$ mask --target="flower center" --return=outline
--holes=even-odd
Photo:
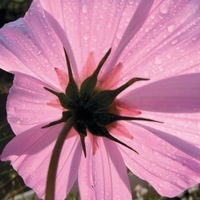
[[[65,50],[65,55],[68,69],[69,81],[64,94],[45,87],[43,88],[56,95],[59,100],[62,107],[67,110],[62,112],[62,117],[60,120],[52,122],[42,128],[46,128],[63,122],[67,122],[70,118],[74,118],[74,122],[73,126],[77,132],[80,136],[82,146],[85,156],[86,156],[85,140],[84,140],[87,135],[87,130],[93,135],[97,136],[106,137],[111,140],[116,142],[132,150],[137,153],[136,151],[110,134],[107,128],[108,125],[115,122],[119,120],[134,120],[155,121],[150,119],[122,116],[116,114],[110,111],[118,94],[134,83],[138,81],[145,80],[149,80],[144,78],[133,78],[120,87],[114,90],[109,90],[97,91],[96,87],[98,75],[101,69],[111,52],[110,48],[105,55],[101,60],[93,74],[84,80],[79,89],[73,77],[72,71],[69,59],[67,54]]]

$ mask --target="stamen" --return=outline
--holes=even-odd
[[[111,47],[106,53],[104,57],[102,58],[93,74],[86,79],[85,79],[81,85],[80,90],[80,94],[82,97],[85,96],[91,96],[95,88],[97,82],[97,78],[99,73],[101,69],[111,52]]]

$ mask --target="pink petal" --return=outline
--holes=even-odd
[[[199,133],[200,129],[199,123],[200,119],[199,110],[200,90],[199,73],[195,74],[187,74],[170,78],[155,82],[139,88],[134,91],[127,94],[121,100],[125,103],[133,108],[142,109],[148,111],[143,111],[141,116],[147,118],[157,120],[163,122],[163,124],[148,122],[140,122],[137,127],[133,124],[125,124],[131,134],[132,133],[134,138],[132,141],[133,148],[136,149],[143,158],[138,157],[134,158],[131,155],[129,159],[126,152],[124,155],[127,165],[135,174],[151,183],[161,195],[168,196],[175,196],[182,191],[196,184],[200,181],[200,148],[200,137]],[[132,161],[138,163],[133,166]],[[147,151],[146,155],[142,153],[143,151]],[[156,161],[156,157],[161,160]]]
[[[12,73],[19,72],[30,75],[43,81],[54,87],[60,88],[60,84],[57,76],[54,70],[55,67],[62,69],[67,71],[67,68],[64,56],[63,46],[49,24],[46,20],[44,13],[40,5],[37,1],[33,1],[33,2],[29,10],[26,14],[24,18],[19,19],[16,21],[5,25],[0,31],[0,64],[1,68]]]
[[[160,131],[149,127],[131,123],[126,123],[126,128],[133,134],[134,138],[132,141],[126,143],[136,150],[137,150],[139,154],[136,154],[120,145],[120,151],[127,166],[131,171],[139,177],[147,181],[157,190],[160,195],[164,196],[173,197],[177,195],[188,188],[197,184],[200,182],[200,149],[191,144],[187,141],[184,141],[181,137],[172,135],[166,132]]]
[[[49,129],[41,129],[40,125],[18,135],[7,145],[2,154],[1,159],[3,161],[10,160],[12,165],[14,168],[24,180],[26,185],[34,189],[34,190],[40,198],[43,198],[45,190],[47,173],[52,151],[55,144],[56,139],[63,125],[59,125]],[[77,176],[80,159],[81,152],[82,152],[79,141],[79,138],[75,137],[67,138],[63,147],[59,163],[58,172],[56,183],[56,200],[64,199],[71,188]]]
[[[108,129],[111,134],[112,132],[114,137],[118,136],[123,137],[124,137],[124,139],[128,140],[132,140],[134,138],[132,134],[133,133],[129,133],[126,128],[123,124],[123,122],[116,122],[118,123],[114,123],[110,125],[109,124],[109,129]],[[112,130],[115,130],[116,128],[117,132]]]
[[[144,22],[151,7],[153,0],[146,1],[144,0],[141,1],[137,0],[129,2],[130,1],[73,1],[75,0],[59,1],[54,0],[50,1],[45,0],[41,1],[43,8],[47,11],[46,15],[48,19],[64,45],[70,44],[73,52],[68,52],[76,73],[81,72],[85,62],[88,56],[89,52],[93,51],[95,55],[97,63],[98,63],[108,49],[112,46],[112,51],[114,52],[118,45],[124,33],[123,40],[121,40],[120,47],[123,42],[123,46],[116,51],[121,52],[130,39],[135,35]],[[117,56],[114,57],[115,61]],[[140,9],[142,8],[144,12]]]
[[[67,84],[68,84],[68,73],[67,75],[66,71],[64,71],[58,68],[55,68],[55,71],[60,82],[60,86],[61,86],[63,92],[65,92]]]
[[[30,77],[30,76],[17,73],[14,80],[14,83],[9,93],[7,104],[7,112],[8,120],[15,134],[18,134],[26,130],[43,123],[49,124],[50,122],[58,120],[62,117],[62,111],[58,108],[53,107],[47,104],[51,101],[57,98],[52,94],[44,89],[44,86],[49,87],[49,86],[38,80]]]
[[[123,68],[123,65],[120,63],[118,63],[117,66],[108,73],[103,76],[102,79],[101,81],[100,79],[100,83],[99,86],[103,88],[104,90],[104,88],[109,89],[116,89],[118,85],[119,81],[121,77],[121,73]],[[113,78],[110,78],[111,77]]]
[[[78,178],[80,194],[82,199],[114,199],[132,199],[131,194],[127,173],[126,166],[125,168],[124,162],[119,151],[114,143],[106,139],[102,138],[98,138],[99,147],[93,156],[90,140],[86,140],[87,148],[87,157],[82,156],[80,165]]]
[[[119,60],[123,63],[124,69],[123,77],[128,79],[133,76],[131,72],[133,72],[134,76],[150,77],[151,81],[160,80],[160,79],[185,73],[194,73],[200,71],[200,37],[199,33],[200,27],[200,5],[198,0],[181,0],[179,1],[155,1],[149,17],[147,19],[143,27],[129,44],[123,52]],[[140,82],[141,85],[146,83]]]
[[[113,58],[110,63],[108,68],[112,67],[110,68],[114,67],[117,61],[124,50],[125,48],[133,38],[138,32],[144,24],[147,19],[148,16],[154,2],[154,0],[147,0],[149,1],[142,0],[139,4],[126,29],[119,43],[115,53],[114,52]]]
[[[191,113],[193,114],[187,113],[180,114],[166,113],[160,113],[144,112],[143,111],[142,116],[143,117],[156,120],[163,122],[163,124],[158,123],[146,122],[140,122],[140,124],[146,125],[150,127],[154,128],[167,133],[176,137],[178,137],[185,141],[190,143],[197,147],[200,147],[200,142],[199,144],[200,138],[200,133],[199,135],[200,129],[200,114],[198,113]]]
[[[128,93],[121,98],[120,99],[123,103],[128,105],[129,107],[134,108],[140,110],[145,110],[153,112],[157,112],[180,113],[191,113],[200,112],[200,73],[193,74],[187,74],[173,77],[154,82],[146,85],[142,87],[136,89]]]
[[[95,56],[93,51],[92,51],[90,52],[89,53],[87,59],[83,66],[82,70],[80,74],[80,83],[78,84],[81,84],[86,78],[87,77],[91,76],[95,70],[97,66],[95,59]]]

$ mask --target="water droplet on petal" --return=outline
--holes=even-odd
[[[41,53],[43,52],[39,51],[38,50],[37,55],[41,55]]]
[[[88,35],[84,35],[83,37],[84,41],[88,41],[89,37]]]
[[[178,43],[178,39],[175,39],[171,41],[171,45],[174,45]]]
[[[82,5],[82,10],[81,10],[83,14],[86,14],[88,10],[87,9],[87,5],[85,4]]]
[[[129,4],[132,4],[130,5],[134,4],[135,0],[128,0]]]
[[[163,6],[163,3],[160,7],[160,13],[163,14],[167,14],[169,11],[169,4],[164,4]]]
[[[169,54],[167,54],[167,58],[170,59],[171,59],[172,56]]]
[[[193,38],[192,36],[192,41],[196,41],[197,39],[197,37],[195,35]]]
[[[117,39],[121,40],[120,39],[122,38],[122,34],[121,33],[117,33],[116,35]]]
[[[153,153],[156,157],[157,156],[160,154],[156,151],[153,151]]]
[[[10,117],[10,121],[11,121],[16,124],[21,124],[22,120],[20,118],[14,117]]]
[[[162,58],[160,56],[156,56],[155,59],[155,64],[159,65],[162,64]]]
[[[167,30],[170,34],[171,33],[173,32],[175,28],[175,24],[171,24],[167,26]]]
[[[56,43],[53,43],[52,46],[55,47],[56,47]]]

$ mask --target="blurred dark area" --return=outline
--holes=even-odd
[[[4,26],[4,24],[8,23],[17,19],[24,16],[25,13],[28,9],[32,1],[33,0],[0,0],[0,28]],[[1,113],[0,118],[0,123],[4,120],[3,118],[5,115],[5,105],[4,101],[6,100],[6,96],[11,85],[13,79],[13,75],[10,74],[0,69],[0,93],[1,97],[0,112]]]
[[[0,0],[0,28],[3,27],[4,24],[8,23],[17,19],[24,16],[25,13],[28,9],[32,1],[33,0]],[[6,105],[6,101],[9,89],[11,87],[13,78],[13,75],[4,71],[0,69],[0,114],[0,124],[4,123],[6,118],[6,109],[5,111]]]
[[[4,24],[8,23],[17,19],[24,16],[25,13],[28,9],[32,1],[33,0],[0,0],[0,28],[4,26]],[[6,115],[5,108],[5,104],[7,97],[8,91],[11,85],[12,85],[13,75],[4,71],[0,69],[0,93],[1,97],[0,108],[0,121],[1,125],[2,123],[5,119],[5,113]]]
[[[16,20],[18,18],[23,17],[25,13],[29,7],[32,0],[0,0],[0,27],[1,27],[6,23]]]
[[[5,146],[14,136],[14,134],[11,129],[7,121],[6,116],[6,102],[9,90],[12,85],[13,77],[13,75],[4,71],[0,69],[0,154]],[[22,180],[13,169],[9,163],[10,162],[0,162],[0,199],[12,199],[12,197],[19,193],[23,191],[26,191],[27,189]],[[0,0],[0,28],[4,26],[4,24],[8,23],[17,19],[24,16],[25,13],[28,9],[32,0]]]
[[[28,9],[32,1],[33,0],[0,0],[0,28],[4,26],[4,24],[8,23],[17,19],[24,16],[25,13]],[[0,92],[1,96],[0,113],[1,113],[0,118],[0,122],[2,122],[3,118],[4,115],[5,117],[5,105],[4,100],[6,100],[6,96],[9,88],[11,85],[13,79],[13,75],[10,74],[0,69]]]

